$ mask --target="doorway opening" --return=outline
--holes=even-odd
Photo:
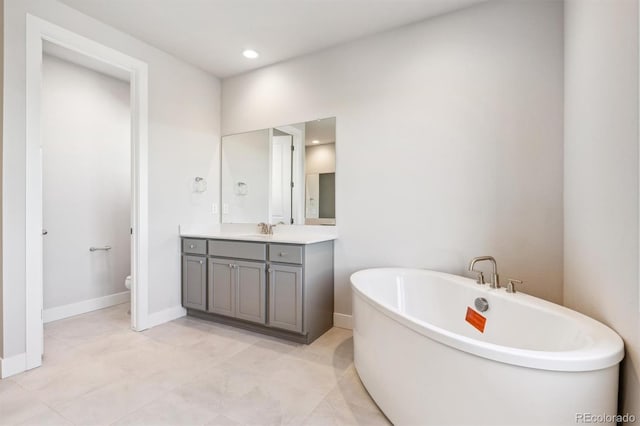
[[[289,134],[277,129],[273,129],[271,139],[272,140],[271,147],[272,158],[271,163],[271,215],[269,223],[276,224],[294,224],[293,209],[293,205],[294,177],[293,173],[294,155],[295,148],[293,135]]]
[[[285,224],[289,225],[304,224],[303,198],[304,166],[304,129],[297,125],[288,125],[274,128],[270,130],[270,145],[271,157],[270,164],[271,174],[270,178],[271,186],[269,204],[269,222],[275,224]]]
[[[41,123],[42,131],[43,207],[43,320],[45,324],[112,306],[130,302],[131,251],[130,247],[131,197],[131,174],[130,85],[127,74],[105,67],[69,50],[45,41],[43,47]],[[127,317],[127,309],[121,310],[125,317],[116,322],[120,327]],[[88,318],[100,319],[96,314]]]
[[[95,289],[90,281],[103,274],[101,280],[117,287],[119,278],[107,276],[106,267],[118,247],[121,274],[128,268],[131,272],[131,329],[139,331],[148,328],[148,235],[147,154],[148,136],[147,65],[136,59],[36,17],[27,15],[27,42],[26,81],[27,85],[26,150],[26,314],[26,370],[42,365],[44,321],[77,310],[99,308],[96,304],[113,303],[115,298],[127,296],[125,290],[92,298],[103,290]],[[52,146],[44,136],[51,138],[56,132],[44,133],[66,120],[51,113],[55,106],[44,92],[51,81],[43,78],[43,70],[60,69],[60,62],[51,67],[55,60],[45,59],[47,54],[64,59],[69,65],[108,75],[127,82],[128,100],[128,112],[118,112],[127,116],[128,130],[118,127],[115,133],[129,132],[128,163],[124,167],[128,172],[128,201],[119,196],[119,204],[128,204],[128,217],[122,218],[122,211],[126,206],[120,205],[116,228],[125,227],[125,237],[119,235],[116,242],[111,243],[105,238],[88,235],[96,242],[81,241],[86,250],[75,266],[69,262],[67,276],[86,274],[76,277],[80,287],[76,288],[58,277],[58,283],[74,301],[80,291],[90,298],[79,303],[63,304],[61,310],[44,310],[45,265],[52,271],[56,268],[49,258],[45,260],[43,239],[52,237],[43,218],[56,217],[57,222],[71,221],[64,229],[75,234],[65,236],[70,240],[87,233],[86,229],[69,230],[73,228],[74,217],[64,217],[64,209],[53,213],[52,208],[64,202],[77,204],[80,208],[95,193],[97,161],[70,180],[68,174],[56,184],[55,178],[65,174],[49,170],[44,157]],[[67,159],[69,166],[82,162],[85,166],[92,162],[76,158],[93,155],[89,147],[80,145],[84,136],[75,140],[76,146],[66,147],[66,155],[77,157]],[[58,166],[65,164],[64,158],[54,158],[61,154],[57,145],[55,154],[51,157]],[[121,182],[109,191],[115,195],[123,191]],[[102,213],[103,205],[92,212],[95,219]],[[79,220],[76,216],[75,223],[79,227],[87,219]],[[121,87],[118,97],[127,98]],[[90,125],[78,132],[91,132]],[[69,194],[58,194],[62,188],[68,190]],[[58,294],[54,304],[60,304],[62,300]],[[101,173],[111,173],[108,166]]]

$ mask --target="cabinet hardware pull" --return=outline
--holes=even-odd
[[[283,257],[287,255],[287,252],[280,252],[279,255],[281,257]]]
[[[232,264],[227,265],[230,267],[228,268],[232,268],[235,266]]]
[[[194,244],[190,244],[189,247],[190,249],[194,249],[196,246]]]
[[[200,259],[199,264],[203,264],[203,261],[201,260]]]

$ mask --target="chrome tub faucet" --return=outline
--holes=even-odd
[[[497,270],[497,264],[495,259],[491,256],[480,256],[478,257],[474,257],[470,262],[468,267],[468,271],[477,273],[477,284],[485,284],[484,276],[482,272],[474,270],[474,267],[476,263],[484,261],[488,261],[492,263],[493,271],[490,282],[490,288],[500,288],[500,284],[499,277]]]

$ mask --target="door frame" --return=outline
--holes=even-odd
[[[292,165],[292,179],[294,183],[294,191],[292,191],[292,200],[297,200],[292,207],[292,215],[295,225],[305,225],[305,218],[304,209],[305,201],[304,199],[305,195],[304,189],[305,177],[304,173],[305,155],[305,143],[304,145],[305,132],[294,125],[286,125],[282,126],[277,126],[274,128],[292,136],[294,149]],[[269,206],[269,215],[271,215],[271,206]],[[270,146],[270,156],[272,155]]]
[[[102,62],[110,66],[126,71],[130,77],[131,105],[131,142],[132,182],[131,201],[132,251],[131,329],[138,331],[148,328],[149,321],[148,304],[148,277],[149,273],[148,256],[148,65],[139,60],[35,16],[27,14],[26,21],[26,194],[25,240],[26,318],[26,370],[42,365],[43,341],[43,246],[42,234],[43,222],[42,144],[41,137],[42,71],[43,41],[47,41]]]

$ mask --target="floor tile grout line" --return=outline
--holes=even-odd
[[[250,355],[258,350],[263,350],[276,364],[286,357],[300,361],[301,374],[305,371],[305,365],[312,369],[309,374],[304,373],[305,380],[313,379],[315,373],[319,381],[314,390],[319,390],[311,400],[309,410],[302,411],[298,420],[290,418],[287,422],[304,422],[332,393],[340,388],[340,384],[353,366],[353,362],[348,350],[339,352],[343,355],[336,362],[336,349],[350,338],[351,334],[335,333],[328,334],[326,339],[318,341],[316,349],[310,346],[290,344],[276,339],[268,338],[228,327],[220,327],[191,321],[187,318],[177,323],[172,321],[167,324],[170,328],[163,333],[152,334],[138,333],[140,341],[133,339],[130,344],[126,341],[112,353],[124,352],[138,344],[157,344],[179,359],[190,359],[206,353],[198,351],[198,345],[206,345],[208,337],[213,337],[212,345],[215,349],[215,338],[239,342],[240,346],[231,352],[220,351],[220,355],[209,355],[206,362],[214,368],[225,369],[224,364],[229,363],[242,354]],[[93,351],[100,348],[99,342],[102,338],[118,335],[129,328],[115,328],[102,331],[98,334],[86,336],[81,328],[77,335],[61,329],[49,336],[60,343],[64,350],[73,349],[80,357],[94,357]],[[117,371],[124,373],[122,377],[99,384],[60,404],[38,398],[44,405],[67,421],[74,423],[71,419],[64,415],[64,407],[76,399],[99,391],[125,379],[128,369],[116,364]],[[124,406],[122,412],[118,411],[118,416],[111,424],[116,423],[124,418],[144,409],[184,385],[183,381],[168,379],[164,388],[150,400],[138,405]],[[281,376],[276,379],[276,388],[283,386],[295,386],[295,381],[285,376]],[[254,373],[251,368],[253,363],[243,366],[241,358],[236,366],[250,374]],[[13,383],[30,395],[37,395],[37,390],[30,391],[12,379]],[[94,320],[111,321],[115,324],[119,324],[117,317],[98,318]],[[97,362],[108,366],[107,360],[101,354],[96,356]],[[332,407],[331,415],[333,419],[338,419],[336,412]],[[185,337],[181,335],[181,330],[194,335]],[[146,378],[143,374],[135,378],[143,382]],[[195,373],[189,380],[197,378],[200,373]],[[70,320],[67,326],[73,327],[75,322]],[[74,367],[70,367],[62,371],[72,371]],[[204,423],[215,420],[215,415]],[[66,362],[62,355],[59,362]],[[90,345],[98,343],[95,349]],[[268,381],[269,374],[265,375]]]
[[[61,412],[57,409],[48,405],[45,403],[50,409],[72,424],[75,425],[77,424],[71,420],[68,418]]]
[[[118,379],[114,379],[87,390],[75,396],[68,400],[63,403],[60,403],[58,408],[49,402],[43,400],[36,395],[38,400],[53,410],[62,414],[59,410],[64,408],[67,405],[71,403],[73,399],[77,399],[87,395],[97,390],[111,385],[118,382],[118,381],[123,379],[121,378]],[[117,367],[122,373],[126,374],[126,371],[122,370],[118,367]]]
[[[139,407],[138,407],[130,412],[124,414],[120,417],[109,424],[109,426],[112,426],[126,417],[152,404],[172,391],[173,389],[169,391],[168,391],[156,398],[146,403]]]
[[[317,405],[316,405],[312,408],[307,416],[303,419],[303,424],[313,413],[325,400],[333,390],[338,386],[337,382],[336,385],[331,388],[324,394],[320,400]],[[333,412],[332,413],[332,418],[333,416],[335,421],[335,416]]]
[[[33,395],[40,402],[63,417],[64,418],[72,423],[75,423],[63,415],[60,409],[72,402],[72,399],[80,398],[97,390],[116,383],[119,379],[113,379],[86,390],[69,400],[62,403],[53,405],[52,403],[42,399],[38,394],[41,389],[28,390],[22,386],[21,387]],[[74,369],[71,365],[69,368],[60,372],[60,374],[67,374]],[[76,347],[70,347],[73,349],[77,349],[86,356],[90,356],[92,355]],[[126,377],[127,371],[119,367],[115,367]],[[106,365],[103,360],[97,358],[96,362]],[[102,333],[91,340],[97,340],[104,335]],[[79,344],[78,346],[92,343],[92,341],[88,341]],[[45,338],[45,346],[46,344],[46,336]]]

